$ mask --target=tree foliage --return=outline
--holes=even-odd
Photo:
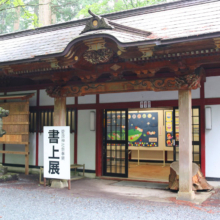
[[[86,5],[77,15],[78,18],[86,17],[90,16],[88,12],[89,8],[94,14],[104,14],[109,13],[126,10],[134,8],[142,7],[144,6],[151,5],[167,1],[165,0],[104,0],[92,4],[90,5]]]
[[[91,9],[93,13],[98,14],[102,14],[120,11],[154,4],[161,2],[165,2],[167,0],[51,0],[48,4],[49,4],[52,12],[52,17],[56,18],[54,23],[64,22],[81,18],[89,16],[88,9]],[[40,26],[38,20],[39,12],[39,0],[0,0],[0,34],[7,33],[15,31],[15,22],[17,22],[19,27],[17,30],[22,30],[30,28],[35,28]],[[40,4],[41,5],[45,4]]]
[[[14,22],[18,20],[21,25],[20,29],[25,29],[29,27],[37,27],[38,25],[38,18],[36,14],[33,7],[34,3],[33,0],[0,0],[0,16],[1,20],[0,27],[0,33],[5,33],[12,32],[14,29]]]

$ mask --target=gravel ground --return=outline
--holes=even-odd
[[[18,183],[12,182],[14,183],[8,183],[0,184],[0,218],[7,220],[48,220],[59,220],[63,219],[67,220],[84,219],[107,219],[111,220],[118,219],[134,219],[132,220],[141,219],[173,220],[180,219],[201,219],[220,219],[220,192],[218,191],[207,201],[200,205],[196,205],[188,202],[172,201],[168,203],[152,202],[144,200],[132,198],[120,197],[110,198],[106,195],[99,196],[87,196],[87,194],[79,193],[74,193],[77,191],[69,191],[66,189],[52,189],[48,187],[37,186],[36,182],[32,182],[29,184],[28,182]]]

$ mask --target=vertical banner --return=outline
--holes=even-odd
[[[173,127],[172,122],[173,124],[172,115],[172,111],[166,111],[165,114],[165,124],[166,138],[165,136],[166,142],[166,146],[171,147],[172,147],[173,131]]]
[[[68,126],[44,126],[44,178],[60,179],[64,179],[69,180],[70,178],[70,127]]]

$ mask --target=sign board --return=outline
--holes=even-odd
[[[143,101],[140,101],[140,108],[143,108]]]
[[[68,126],[44,126],[44,178],[60,179],[64,179],[69,180],[70,178],[70,127]]]

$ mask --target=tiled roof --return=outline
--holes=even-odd
[[[206,3],[201,0],[202,4],[198,4],[198,0],[196,0],[197,4],[195,5],[174,8],[172,9],[166,8],[166,4],[162,4],[157,8],[161,9],[154,12],[135,15],[122,18],[115,19],[114,22],[126,26],[151,32],[152,34],[146,37],[129,32],[125,32],[116,30],[99,30],[85,33],[80,36],[80,32],[84,29],[84,25],[79,21],[80,26],[76,26],[76,21],[72,26],[70,22],[67,28],[63,23],[57,29],[57,25],[51,29],[52,26],[48,27],[48,32],[46,27],[42,28],[43,31],[33,32],[31,35],[29,32],[25,35],[26,32],[22,32],[22,35],[15,34],[15,38],[4,36],[0,36],[0,63],[30,59],[39,56],[62,53],[69,43],[75,39],[79,39],[83,37],[103,34],[114,37],[122,44],[140,42],[146,43],[149,41],[160,39],[161,42],[172,39],[194,36],[212,33],[220,32],[220,1],[206,1]],[[184,3],[188,2],[189,3],[194,1],[190,0],[183,0]],[[148,7],[148,10],[152,10],[152,7]],[[174,6],[180,2],[173,3]],[[109,16],[107,16],[109,20],[111,20]],[[142,9],[136,9],[137,11]]]

